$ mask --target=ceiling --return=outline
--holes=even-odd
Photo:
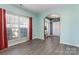
[[[54,8],[63,7],[66,5],[64,4],[19,4],[17,5],[27,10],[37,13],[43,12],[50,9]]]

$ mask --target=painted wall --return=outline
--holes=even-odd
[[[36,14],[27,10],[25,10],[21,8],[14,5],[4,4],[0,4],[0,8],[4,8],[5,9],[9,12],[19,15],[26,16],[27,17],[28,16],[32,16],[33,18],[33,38],[37,38],[37,23],[36,25],[37,21]]]
[[[32,12],[25,10],[22,9],[13,5],[8,5],[4,4],[6,5],[0,5],[0,8],[3,8],[7,10],[16,14],[22,15],[25,16],[32,16],[33,18],[33,38],[37,38],[37,37],[41,39],[44,39],[44,19],[48,14],[53,13],[57,13],[61,15],[61,20],[60,18],[61,26],[60,39],[60,43],[69,44],[70,45],[79,46],[79,31],[78,33],[79,29],[79,25],[78,27],[79,23],[79,5],[72,5],[58,8],[54,8],[54,10],[52,7],[52,9],[45,12],[43,12],[39,14],[38,15]]]
[[[79,31],[78,33],[79,29],[79,25],[78,27],[79,23],[79,5],[69,5],[67,6],[58,8],[54,8],[54,10],[52,7],[52,9],[45,12],[39,14],[38,25],[38,29],[37,30],[38,34],[38,38],[43,39],[44,39],[44,18],[48,15],[52,13],[56,13],[61,15],[60,21],[61,25],[60,39],[60,43],[69,44],[70,45],[79,46]]]

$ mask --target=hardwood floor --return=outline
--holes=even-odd
[[[7,49],[2,50],[0,51],[0,55],[78,55],[79,53],[79,48],[77,47],[67,45],[63,44],[60,44],[59,41],[60,40],[59,37],[55,37],[51,38],[49,36],[49,38],[45,40],[41,40],[37,39],[33,40],[34,41],[30,44],[29,42],[25,42],[14,46],[10,47]]]

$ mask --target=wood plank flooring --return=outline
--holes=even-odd
[[[19,44],[16,45],[8,48],[9,49],[0,50],[0,55],[78,55],[79,53],[79,48],[77,47],[67,45],[63,44],[60,44],[59,41],[60,40],[59,37],[55,37],[51,38],[49,36],[49,38],[45,40],[41,40],[37,39],[33,40],[34,41],[30,44],[29,42],[26,42]]]

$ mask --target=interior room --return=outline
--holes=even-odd
[[[79,26],[79,4],[0,4],[0,55],[79,55],[79,34],[78,32],[79,28],[78,24]]]

